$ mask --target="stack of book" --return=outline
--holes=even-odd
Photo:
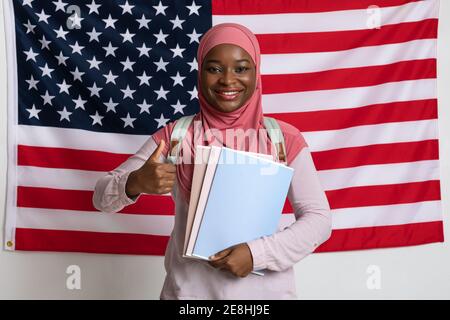
[[[195,160],[187,222],[183,255],[186,257],[207,260],[213,255],[220,251],[235,245],[273,234],[277,230],[293,173],[293,169],[283,164],[273,161],[271,155],[260,154],[235,150],[225,147],[211,147],[197,146]]]

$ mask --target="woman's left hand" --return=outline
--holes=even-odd
[[[209,264],[214,267],[220,269],[226,270],[230,272],[234,275],[240,277],[246,277],[253,269],[253,260],[251,252],[249,247],[246,243],[242,243],[229,248],[228,248],[217,253],[210,258]]]

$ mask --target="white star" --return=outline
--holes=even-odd
[[[42,8],[41,13],[35,13],[39,18],[38,22],[44,21],[44,22],[48,24],[48,18],[51,16],[46,14],[45,13],[43,9]]]
[[[23,4],[23,6],[27,5],[32,8],[32,4],[31,3],[35,0],[23,0],[22,6]]]
[[[71,85],[67,84],[65,80],[65,78],[62,83],[57,83],[57,85],[58,85],[60,89],[59,93],[66,92],[68,95],[69,93],[69,87],[70,89]]]
[[[155,16],[159,14],[160,13],[166,16],[165,11],[168,6],[163,6],[161,2],[162,1],[160,1],[158,6],[153,6],[153,9],[154,7],[156,11]]]
[[[157,39],[156,44],[160,42],[162,42],[166,44],[166,42],[165,38],[168,37],[168,34],[164,34],[163,35],[162,30],[161,28],[159,34],[153,34]]]
[[[91,93],[90,95],[91,97],[94,96],[100,97],[99,93],[102,89],[101,87],[99,88],[97,87],[95,81],[92,87],[88,87],[88,89],[89,89]]]
[[[29,21],[25,24],[24,25],[27,29],[26,34],[30,33],[28,32],[34,33],[34,29],[36,26],[37,25],[32,25],[30,21],[28,20]]]
[[[164,62],[162,58],[162,56],[159,61],[160,62],[155,62],[153,63],[157,65],[157,67],[158,67],[156,71],[162,70],[167,71],[166,69],[166,65],[170,63],[168,62]]]
[[[186,35],[190,38],[190,42],[189,43],[195,42],[199,43],[200,40],[199,39],[202,34],[197,34],[195,29],[194,27],[193,33],[189,34]]]
[[[109,102],[105,103],[104,103],[107,107],[107,108],[106,112],[113,111],[111,112],[116,113],[115,107],[119,104],[118,103],[114,103],[111,97],[109,100]]]
[[[191,67],[190,72],[195,71],[193,70],[198,70],[198,64],[196,58],[194,58],[192,62],[188,62],[188,63]]]
[[[49,104],[50,106],[52,105],[51,100],[56,96],[53,96],[49,95],[49,93],[47,89],[45,95],[41,95],[42,99],[44,100],[43,105]]]
[[[63,52],[61,50],[60,53],[56,58],[58,61],[58,65],[64,64],[62,65],[67,66],[65,60],[66,60],[69,58],[65,56],[61,53]]]
[[[98,14],[99,14],[98,9],[101,5],[97,5],[94,0],[93,0],[91,4],[89,4],[85,5],[89,8],[89,13],[87,14],[90,14],[94,12]]]
[[[148,104],[146,101],[146,99],[144,99],[142,104],[137,104],[141,110],[140,109],[140,114],[146,112],[149,114],[150,114],[149,108],[152,107],[152,104]]]
[[[181,56],[179,57],[183,58],[182,52],[186,50],[184,48],[180,48],[178,44],[177,43],[176,48],[172,49],[169,49],[174,53],[173,58],[177,57],[175,56]]]
[[[126,1],[124,5],[118,5],[123,9],[122,14],[128,13],[132,14],[132,8],[134,8],[134,4],[133,6],[129,5],[128,1]]]
[[[42,39],[38,40],[41,44],[42,44],[41,49],[45,48],[49,50],[50,50],[49,45],[51,42],[52,41],[46,40],[46,39],[44,35],[43,34]]]
[[[144,28],[149,29],[148,24],[150,21],[151,23],[151,19],[146,19],[144,14],[143,14],[141,19],[138,19],[135,21],[139,22],[139,29]]]
[[[132,127],[133,128],[134,128],[133,124],[133,121],[137,120],[135,119],[137,118],[131,118],[129,113],[128,112],[126,118],[122,118],[120,119],[124,121],[124,128],[126,128],[128,126]]]
[[[81,109],[85,110],[84,104],[88,101],[87,100],[83,100],[81,97],[81,95],[79,95],[78,99],[72,101],[75,103],[75,109],[81,108]]]
[[[60,116],[60,121],[66,120],[70,122],[69,116],[73,113],[72,112],[68,112],[65,106],[62,111],[56,111],[60,114],[61,118]]]
[[[97,110],[95,114],[96,115],[90,115],[90,116],[93,120],[92,126],[93,124],[94,126],[97,122],[100,126],[102,126],[102,122],[101,122],[104,117],[99,115]]]
[[[81,21],[85,19],[83,18],[82,18],[75,12],[73,15],[68,18],[68,20],[72,21],[71,29],[72,28],[80,29],[81,27]]]
[[[186,6],[186,8],[188,8],[190,10],[189,15],[190,17],[191,14],[195,14],[199,15],[199,14],[198,10],[202,7],[201,6],[197,6],[195,3],[195,1],[192,1],[194,2],[190,5],[192,6]]]
[[[150,85],[149,83],[149,79],[153,78],[151,76],[147,76],[145,71],[144,71],[141,76],[137,76],[138,79],[139,77],[140,82],[139,86],[140,86],[144,84],[148,85],[149,87]]]
[[[59,1],[53,1],[53,5],[54,4],[56,8],[55,7],[55,11],[56,13],[59,9],[60,10],[64,12],[66,12],[65,6],[67,6],[67,3],[62,2],[62,0],[57,0]]]
[[[72,49],[72,54],[76,53],[80,53],[78,54],[82,55],[81,50],[84,49],[84,46],[79,46],[78,41],[76,41],[74,45],[69,45]]]
[[[110,41],[109,44],[107,47],[103,47],[103,48],[106,52],[105,58],[106,57],[109,55],[111,55],[115,57],[115,49],[116,51],[118,47],[113,47]]]
[[[121,90],[124,94],[123,100],[124,99],[128,97],[132,99],[133,99],[133,93],[137,90],[133,90],[129,88],[129,85],[127,85],[126,89],[121,89]]]
[[[137,47],[137,51],[138,49],[140,53],[139,56],[140,58],[143,55],[147,56],[148,58],[149,56],[148,52],[152,49],[151,48],[147,48],[144,42],[143,45],[141,47]]]
[[[182,25],[183,22],[185,22],[185,20],[181,20],[177,17],[179,16],[177,14],[175,20],[170,20],[170,21],[173,25],[172,31],[173,30],[178,27],[179,28],[182,30],[183,30]]]
[[[174,86],[176,86],[178,84],[182,86],[183,86],[183,82],[182,84],[183,79],[187,78],[185,77],[180,76],[179,72],[177,72],[176,76],[171,77],[174,81],[173,87]]]
[[[196,87],[193,87],[195,88],[191,91],[188,91],[188,92],[191,96],[190,100],[193,100],[194,98],[198,98],[198,92]]]
[[[115,81],[115,80],[118,76],[113,75],[111,71],[109,71],[108,75],[103,75],[106,79],[106,84],[110,82],[113,82],[111,83],[116,84]]]
[[[46,62],[44,67],[39,67],[42,71],[42,77],[47,76],[51,78],[51,72],[55,70],[50,68],[49,68]]]
[[[70,71],[72,74],[74,78],[74,81],[79,80],[81,82],[82,82],[82,78],[80,77],[86,72],[81,72],[77,69],[79,68],[77,66],[74,71]]]
[[[122,41],[123,43],[127,41],[131,42],[132,43],[133,43],[132,38],[135,34],[129,33],[129,31],[127,28],[125,33],[123,33],[119,34],[123,37],[123,41]]]
[[[95,28],[94,26],[91,32],[87,32],[87,33],[90,37],[89,42],[93,41],[94,40],[98,42],[100,42],[100,41],[98,37],[98,36],[102,34],[101,32],[97,32]]]
[[[126,61],[121,61],[121,65],[122,63],[124,67],[122,71],[129,70],[133,71],[132,65],[136,63],[131,61],[130,61],[128,57],[127,57]]]
[[[104,21],[106,25],[105,24],[105,29],[109,27],[113,28],[114,29],[115,29],[115,25],[114,25],[117,20],[118,19],[112,19],[111,15],[110,13],[107,19],[101,19]]]
[[[93,69],[94,68],[99,70],[99,64],[103,62],[101,61],[97,61],[95,56],[93,56],[92,60],[87,60],[87,61],[90,65],[89,69]]]
[[[54,29],[54,31],[56,34],[56,38],[61,38],[65,40],[67,40],[66,37],[66,33],[67,35],[68,31],[64,31],[61,25],[60,28],[58,30]]]
[[[30,119],[34,117],[37,119],[39,119],[38,113],[42,110],[38,109],[36,109],[34,104],[33,104],[31,109],[25,109],[30,113],[29,118]]]
[[[22,51],[26,54],[27,58],[26,56],[26,61],[30,60],[30,59],[34,61],[35,63],[36,61],[36,56],[40,55],[39,54],[34,52],[31,47],[30,47],[29,51]]]
[[[159,119],[154,118],[156,119],[153,119],[158,122],[158,127],[156,128],[163,127],[167,124],[166,123],[171,119],[168,119],[164,118],[163,114],[162,113]]]
[[[167,97],[166,96],[169,91],[164,90],[163,86],[161,85],[160,89],[158,90],[154,90],[155,93],[157,93],[158,97],[155,99],[159,100],[161,98],[167,100]]]
[[[174,105],[170,105],[175,109],[174,111],[174,115],[179,112],[182,114],[184,114],[184,110],[183,112],[184,107],[186,107],[186,105],[182,105],[179,100],[177,100],[177,104]]]
[[[36,88],[34,89],[38,90],[36,85],[39,81],[40,80],[36,80],[32,77],[34,76],[32,74],[29,80],[25,80],[29,85],[28,90],[33,89],[31,88]]]

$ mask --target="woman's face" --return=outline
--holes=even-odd
[[[256,83],[256,70],[255,65],[251,57],[245,50],[238,46],[230,44],[221,44],[212,48],[207,54],[204,59],[201,72],[201,90],[206,100],[214,107],[220,111],[225,112],[231,112],[241,107],[252,95],[255,89]]]

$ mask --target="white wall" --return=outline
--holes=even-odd
[[[313,254],[296,265],[298,295],[302,299],[450,299],[450,224],[449,220],[450,160],[450,60],[450,0],[441,0],[439,31],[439,55],[438,59],[439,95],[439,117],[442,201],[444,214],[444,223],[446,243],[401,248],[331,253]],[[146,256],[102,255],[93,254],[12,252],[0,251],[0,299],[157,299],[164,279],[163,258]],[[7,87],[3,8],[0,8],[0,145],[0,157],[0,236],[3,240],[4,211],[6,178],[6,97]],[[82,275],[81,290],[66,290],[66,267],[74,264],[80,266]],[[368,275],[367,268],[371,265],[379,266],[381,273],[381,289],[369,290],[366,285]]]

